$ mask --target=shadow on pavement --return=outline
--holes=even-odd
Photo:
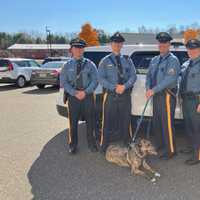
[[[104,159],[97,159],[102,156],[97,153],[91,153],[87,148],[85,129],[84,124],[79,124],[79,130],[82,130],[79,135],[79,153],[73,157],[68,154],[68,149],[66,141],[66,134],[67,130],[62,131],[53,138],[45,145],[36,161],[32,165],[28,173],[28,178],[30,183],[32,187],[32,193],[34,197],[33,200],[42,200],[46,199],[51,200],[74,199],[81,191],[85,193],[87,185],[92,183],[95,184],[96,171],[103,170],[101,165],[100,162],[104,162]],[[82,191],[83,187],[85,189]]]
[[[42,95],[54,93],[58,92],[58,88],[54,87],[47,87],[43,89],[39,89],[36,87],[34,87],[34,89],[23,92],[23,94],[27,94],[38,95]]]
[[[66,142],[66,134],[67,130],[60,132],[47,143],[42,150],[38,158],[35,160],[30,169],[27,176],[32,187],[33,200],[83,200],[87,199],[88,200],[129,199],[135,199],[142,200],[146,199],[150,200],[157,199],[163,199],[163,194],[169,194],[171,199],[177,199],[180,192],[186,188],[188,188],[186,179],[189,180],[198,172],[198,166],[188,173],[188,167],[182,164],[185,157],[179,156],[167,162],[161,161],[155,157],[151,158],[151,163],[162,175],[159,185],[155,186],[142,177],[134,176],[130,175],[130,169],[126,168],[118,167],[106,161],[103,155],[96,153],[92,153],[87,149],[85,125],[80,123],[79,128],[79,151],[77,155],[71,157],[68,153],[68,150]],[[195,192],[198,185],[199,178],[194,179],[195,185]],[[194,192],[192,186],[189,192]],[[179,188],[173,191],[173,187]],[[185,192],[183,195],[187,195]],[[181,135],[181,140],[183,139]]]
[[[0,83],[0,92],[5,91],[7,91],[20,89],[22,88],[19,88],[15,85],[17,84],[13,84],[5,85],[3,84],[2,86]]]

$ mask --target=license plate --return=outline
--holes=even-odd
[[[40,77],[46,77],[48,75],[44,74],[39,74]]]

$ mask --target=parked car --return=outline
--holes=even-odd
[[[33,70],[32,72],[31,81],[31,85],[35,85],[40,89],[44,88],[46,84],[47,85],[52,85],[59,86],[59,80],[60,72],[62,68],[66,62],[67,61],[51,61],[53,62],[48,62],[41,66],[41,68]]]
[[[33,69],[39,69],[40,67],[40,66],[36,61],[31,59],[17,58],[0,58],[0,83],[16,83],[18,87],[22,88],[23,87],[28,83],[30,82],[31,74]]]
[[[149,64],[153,57],[159,54],[159,51],[157,45],[125,45],[122,49],[122,54],[130,56],[136,68],[137,72],[137,80],[132,91],[132,108],[131,110],[132,116],[140,116],[143,110],[144,106],[146,102],[145,92],[146,92],[145,88],[145,84],[146,74],[148,70]],[[110,46],[100,46],[98,47],[90,47],[86,48],[85,52],[85,56],[93,61],[97,66],[102,58],[107,55],[111,52]],[[60,87],[60,90],[56,105],[58,113],[62,116],[66,117],[68,116],[67,105],[63,101],[64,89]],[[171,47],[171,52],[175,54],[178,58],[181,64],[187,60],[188,58],[187,52],[184,46],[179,46],[175,45]],[[175,119],[182,119],[182,114],[180,105],[177,105]],[[149,117],[152,116],[152,103],[150,103],[147,108],[146,113],[145,111],[145,116]],[[100,86],[98,86],[95,92],[97,97],[101,95],[102,91]],[[100,106],[102,105],[97,105]]]
[[[47,59],[46,57],[42,63],[43,64],[50,62],[57,61],[66,61],[70,58],[68,57],[47,57]]]

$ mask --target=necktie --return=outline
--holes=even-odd
[[[157,84],[157,77],[159,69],[159,66],[162,61],[163,57],[160,56],[159,61],[154,72],[152,79],[152,87],[151,88],[155,87]]]
[[[118,84],[124,84],[124,79],[123,70],[120,58],[119,54],[118,56],[115,57],[117,62],[118,74]]]
[[[81,73],[82,69],[82,60],[77,60],[77,66],[76,81],[76,88],[79,89],[83,89],[83,81]]]

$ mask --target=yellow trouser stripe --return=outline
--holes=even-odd
[[[169,141],[171,152],[174,153],[173,139],[172,130],[171,119],[171,115],[170,100],[170,95],[168,92],[166,95],[166,101],[167,115],[168,132],[169,137]]]
[[[105,93],[103,99],[103,103],[102,110],[103,108],[102,117],[102,125],[101,134],[100,145],[104,144],[103,143],[103,139],[104,135],[103,137],[104,133],[103,134],[104,126],[104,114],[105,104],[107,97],[107,95],[109,94]]]
[[[200,147],[199,150],[198,160],[200,160]]]
[[[131,124],[130,122],[129,128],[129,132],[131,139],[132,137],[132,133]]]
[[[93,94],[94,102],[95,106],[96,104],[96,94]]]
[[[68,139],[68,140],[69,145],[72,141],[71,136],[71,125],[70,116],[69,105],[69,101],[67,101],[68,103],[68,110],[69,122],[69,126]]]

